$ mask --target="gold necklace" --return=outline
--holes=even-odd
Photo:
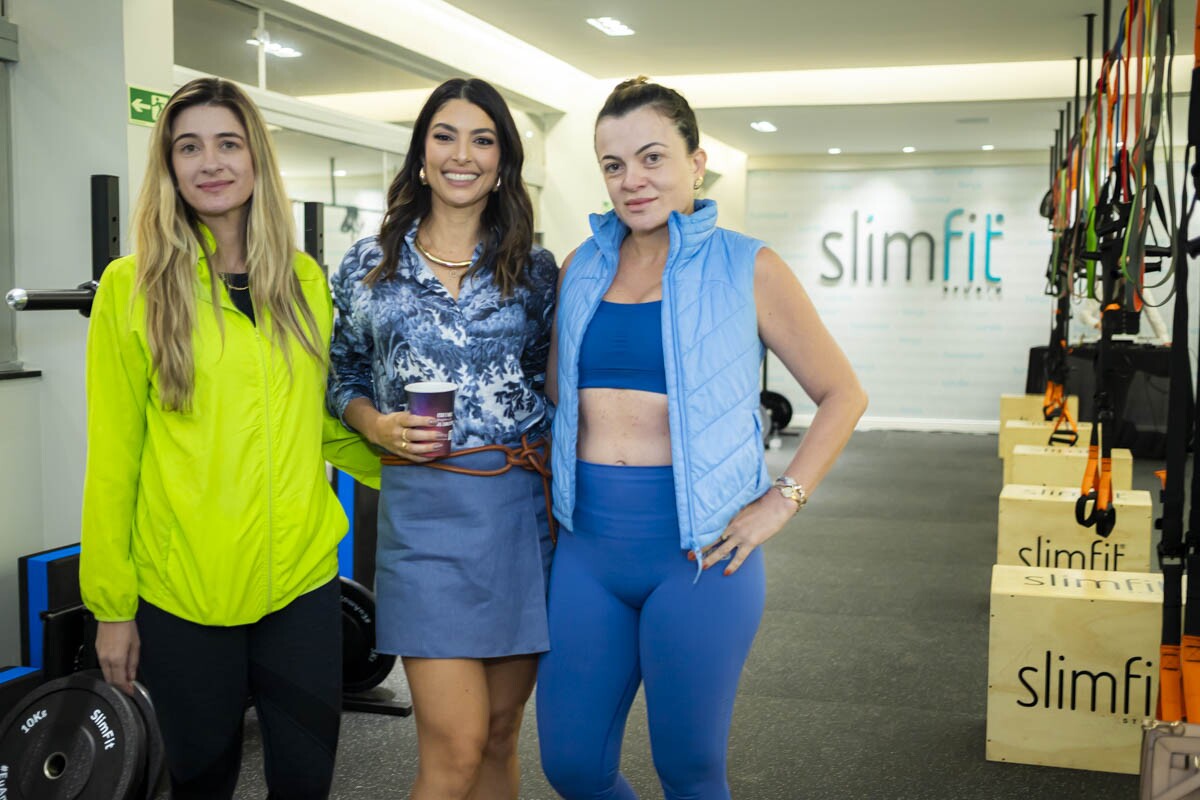
[[[454,269],[460,269],[468,267],[473,263],[473,259],[469,259],[464,261],[450,261],[439,258],[428,251],[421,243],[418,236],[414,236],[414,243],[419,253],[429,261],[442,267]]]
[[[233,274],[247,274],[245,273],[230,273],[218,272],[218,275],[229,291],[249,291],[250,287],[248,277],[246,286],[237,286],[232,283],[231,280]]]

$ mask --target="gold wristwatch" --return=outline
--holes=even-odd
[[[808,495],[803,486],[798,483],[792,478],[786,475],[782,475],[775,480],[773,484],[773,488],[777,489],[783,497],[795,503],[798,511],[804,508],[808,501]]]

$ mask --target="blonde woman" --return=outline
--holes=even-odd
[[[91,317],[87,353],[88,453],[83,505],[81,584],[83,600],[99,621],[96,647],[106,680],[128,691],[136,675],[150,688],[161,725],[174,798],[231,798],[239,772],[246,698],[254,699],[262,728],[267,784],[272,798],[324,798],[330,790],[340,717],[341,637],[336,547],[348,524],[326,480],[325,458],[364,477],[378,466],[377,456],[322,409],[333,312],[327,282],[314,260],[295,250],[289,206],[264,122],[250,100],[230,82],[204,77],[179,88],[164,109],[153,133],[146,179],[134,214],[135,254],[112,263],[100,282]]]

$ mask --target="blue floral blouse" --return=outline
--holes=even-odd
[[[534,439],[549,432],[550,414],[543,391],[558,273],[552,253],[536,246],[530,254],[529,285],[518,286],[510,297],[502,298],[489,267],[464,280],[456,302],[413,248],[414,226],[401,250],[399,267],[391,278],[366,287],[361,280],[383,257],[376,237],[363,238],[350,248],[331,282],[336,311],[327,404],[340,418],[351,399],[365,396],[383,413],[406,410],[405,384],[418,381],[448,381],[458,384],[452,442],[454,450],[490,444],[517,445],[524,433]]]

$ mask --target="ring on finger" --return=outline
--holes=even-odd
[[[401,432],[401,441],[407,444],[408,440],[407,429],[406,427],[402,427]]]

